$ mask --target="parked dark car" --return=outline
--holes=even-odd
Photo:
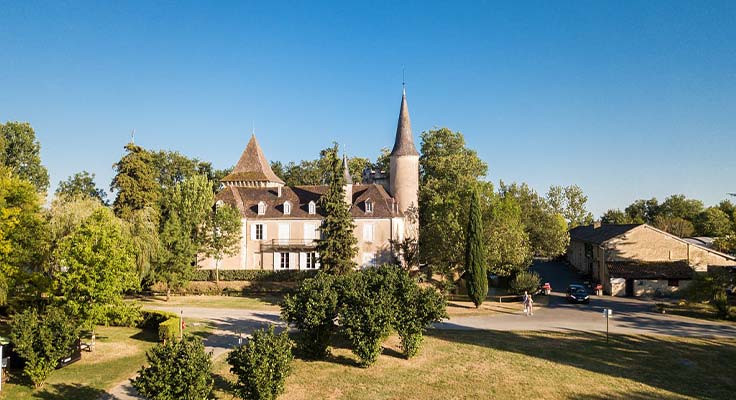
[[[568,288],[566,297],[569,302],[574,303],[585,303],[585,304],[589,303],[590,297],[588,291],[585,286],[572,284]]]

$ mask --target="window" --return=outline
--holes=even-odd
[[[264,235],[263,234],[264,228],[263,224],[255,224],[255,240],[262,240],[264,239]]]
[[[679,287],[679,280],[677,279],[668,279],[668,286],[675,287]]]
[[[372,213],[373,211],[373,202],[369,199],[368,198],[365,202],[365,212],[368,213]]]
[[[317,267],[317,262],[316,253],[312,252],[308,253],[306,253],[306,269],[316,269]]]
[[[312,215],[316,214],[316,204],[314,201],[310,201],[308,205],[308,212],[311,216]]]
[[[258,215],[265,215],[266,207],[266,206],[265,202],[261,201],[258,204],[258,211],[257,209]]]
[[[290,215],[291,213],[291,203],[287,201],[288,202],[284,202],[283,207],[283,211],[284,215]]]
[[[368,223],[363,226],[363,237],[364,241],[368,242],[372,242],[374,239],[374,225],[369,223]]]
[[[283,269],[289,269],[290,265],[290,254],[288,253],[280,253],[280,268]]]
[[[305,242],[309,243],[316,239],[317,237],[316,232],[317,234],[317,225],[312,223],[305,223],[303,226],[304,233],[303,237],[304,237]]]

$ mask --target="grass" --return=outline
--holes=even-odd
[[[194,307],[228,309],[240,309],[266,311],[276,311],[280,310],[278,305],[282,298],[281,296],[273,295],[265,295],[256,297],[224,296],[191,295],[189,296],[172,296],[167,303],[164,296],[152,296],[139,298],[131,301],[144,307],[149,306]]]
[[[128,378],[138,370],[145,362],[145,351],[156,343],[157,339],[156,333],[133,328],[109,327],[98,327],[96,346],[94,352],[83,352],[81,360],[64,368],[54,371],[43,387],[35,390],[19,376],[21,371],[15,371],[1,393],[0,398],[17,400],[36,399],[43,399],[54,400],[59,399],[96,400],[110,387]]]
[[[533,398],[556,399],[630,399],[639,400],[655,398],[682,399],[730,399],[736,390],[736,363],[736,339],[689,339],[664,336],[632,336],[614,335],[608,345],[604,336],[578,332],[516,332],[431,330],[418,356],[410,360],[403,359],[398,352],[398,338],[393,336],[386,342],[384,353],[375,365],[367,369],[356,367],[356,358],[345,348],[333,348],[331,358],[325,361],[295,360],[292,373],[286,381],[286,393],[279,399],[468,399],[481,398],[524,399]],[[220,357],[215,364],[218,399],[234,399],[227,391],[229,381],[234,381],[224,357]]]
[[[717,314],[716,308],[712,305],[707,303],[681,301],[677,303],[657,303],[657,310],[665,313],[700,319],[725,322],[729,321],[736,321],[736,307],[732,306],[730,308],[729,319],[721,319]]]

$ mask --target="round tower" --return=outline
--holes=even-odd
[[[410,208],[418,208],[419,170],[419,154],[416,149],[413,140],[410,120],[405,88],[404,87],[401,103],[394,146],[390,155],[390,190],[391,194],[397,202],[398,210],[404,214]]]

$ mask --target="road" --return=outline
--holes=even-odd
[[[548,306],[537,308],[533,316],[524,316],[520,304],[518,312],[501,315],[471,316],[457,317],[434,325],[439,329],[482,329],[512,331],[550,330],[555,331],[573,330],[590,332],[605,331],[606,325],[603,308],[613,309],[613,316],[609,323],[610,332],[626,334],[656,334],[693,337],[736,337],[736,325],[661,314],[655,311],[654,303],[648,300],[605,296],[601,297],[591,296],[590,304],[568,304],[565,298],[565,291],[569,283],[581,283],[580,278],[562,262],[536,263],[533,268],[543,277],[543,281],[551,283],[553,289]],[[256,329],[277,323],[282,329],[286,325],[279,319],[279,312],[187,307],[159,307],[149,308],[175,312],[183,311],[185,318],[211,321],[215,326],[214,333],[205,340],[206,349],[216,357],[237,345],[239,333],[246,335]],[[111,389],[105,400],[139,400],[132,386],[126,381]]]

